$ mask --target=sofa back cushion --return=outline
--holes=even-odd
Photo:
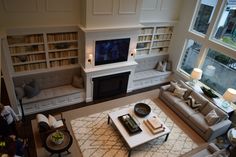
[[[214,104],[210,102],[209,101],[201,111],[201,113],[205,116],[214,109],[217,115],[219,116],[221,122],[222,119],[223,120],[228,119],[228,117],[227,113],[226,113],[214,105]]]
[[[163,55],[159,56],[153,56],[141,58],[135,60],[138,64],[135,70],[135,72],[138,72],[148,70],[155,69],[156,67],[158,62],[161,61],[166,60],[168,59],[168,55]]]
[[[45,89],[52,88],[60,86],[67,85],[72,83],[72,79],[74,75],[79,75],[80,77],[80,68],[73,68],[75,69],[58,70],[60,71],[47,72],[35,74],[28,75],[24,76],[14,77],[13,79],[15,87],[19,87],[23,85],[23,84],[27,84],[31,82],[33,80],[37,81],[38,84],[40,89]]]

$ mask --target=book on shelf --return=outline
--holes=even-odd
[[[157,134],[165,131],[165,127],[162,126],[155,129],[154,129],[148,121],[149,120],[144,120],[144,123],[147,127],[153,134]]]

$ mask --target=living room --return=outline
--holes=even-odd
[[[1,96],[1,102],[12,107],[19,117],[34,117],[38,113],[52,113],[56,111],[67,111],[68,109],[89,106],[102,111],[94,102],[104,99],[111,99],[115,96],[129,95],[144,91],[150,91],[154,88],[158,89],[157,97],[161,86],[167,84],[172,80],[180,80],[194,82],[201,86],[209,87],[222,101],[229,88],[236,89],[235,78],[235,2],[223,0],[218,2],[213,1],[181,0],[174,1],[168,0],[131,0],[127,1],[119,0],[106,0],[98,1],[94,0],[46,1],[33,1],[25,0],[21,2],[13,0],[9,1],[2,0],[0,8],[2,22],[1,27],[1,53],[2,87],[6,86],[6,90],[1,89],[1,95],[6,95],[8,102]],[[235,126],[235,98],[231,98],[230,105],[222,109],[229,115],[233,126]],[[194,68],[201,69],[201,77],[195,78],[191,75]],[[33,85],[41,88],[25,92],[25,86]],[[156,70],[156,66],[162,63],[165,60],[166,69]],[[109,54],[111,48],[114,54]],[[67,127],[71,123],[67,121]]]

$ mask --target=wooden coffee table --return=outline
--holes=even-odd
[[[153,134],[144,123],[143,121],[148,118],[155,116],[157,116],[152,112],[147,116],[145,118],[141,118],[135,115],[134,111],[134,107],[132,105],[132,107],[109,113],[108,114],[108,124],[110,123],[110,119],[114,125],[121,135],[127,144],[129,148],[129,152],[128,156],[132,155],[131,154],[132,149],[143,144],[148,142],[154,139],[164,136],[166,136],[164,142],[167,140],[170,132],[170,129],[163,124],[165,123],[162,123],[165,128],[165,131],[162,132],[157,134]],[[129,134],[122,124],[118,119],[119,116],[125,115],[126,114],[130,114],[133,118],[138,124],[142,131],[142,132],[139,133],[134,135],[129,135]]]

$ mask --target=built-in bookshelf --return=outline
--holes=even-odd
[[[10,57],[12,62],[13,69],[15,73],[24,72],[28,72],[46,69],[62,67],[61,68],[68,66],[72,66],[78,64],[78,36],[77,32],[57,32],[55,33],[44,33],[25,35],[12,35],[7,37],[8,45],[10,53]]]
[[[53,33],[47,34],[48,48],[49,57],[50,67],[55,67],[69,65],[78,64],[78,37],[77,32],[70,32],[68,33]]]
[[[172,35],[173,30],[173,26],[152,26],[150,27],[145,27],[141,28],[140,33],[138,36],[138,40],[136,48],[136,52],[138,56],[142,55],[157,54],[164,54],[168,52],[168,49]]]

